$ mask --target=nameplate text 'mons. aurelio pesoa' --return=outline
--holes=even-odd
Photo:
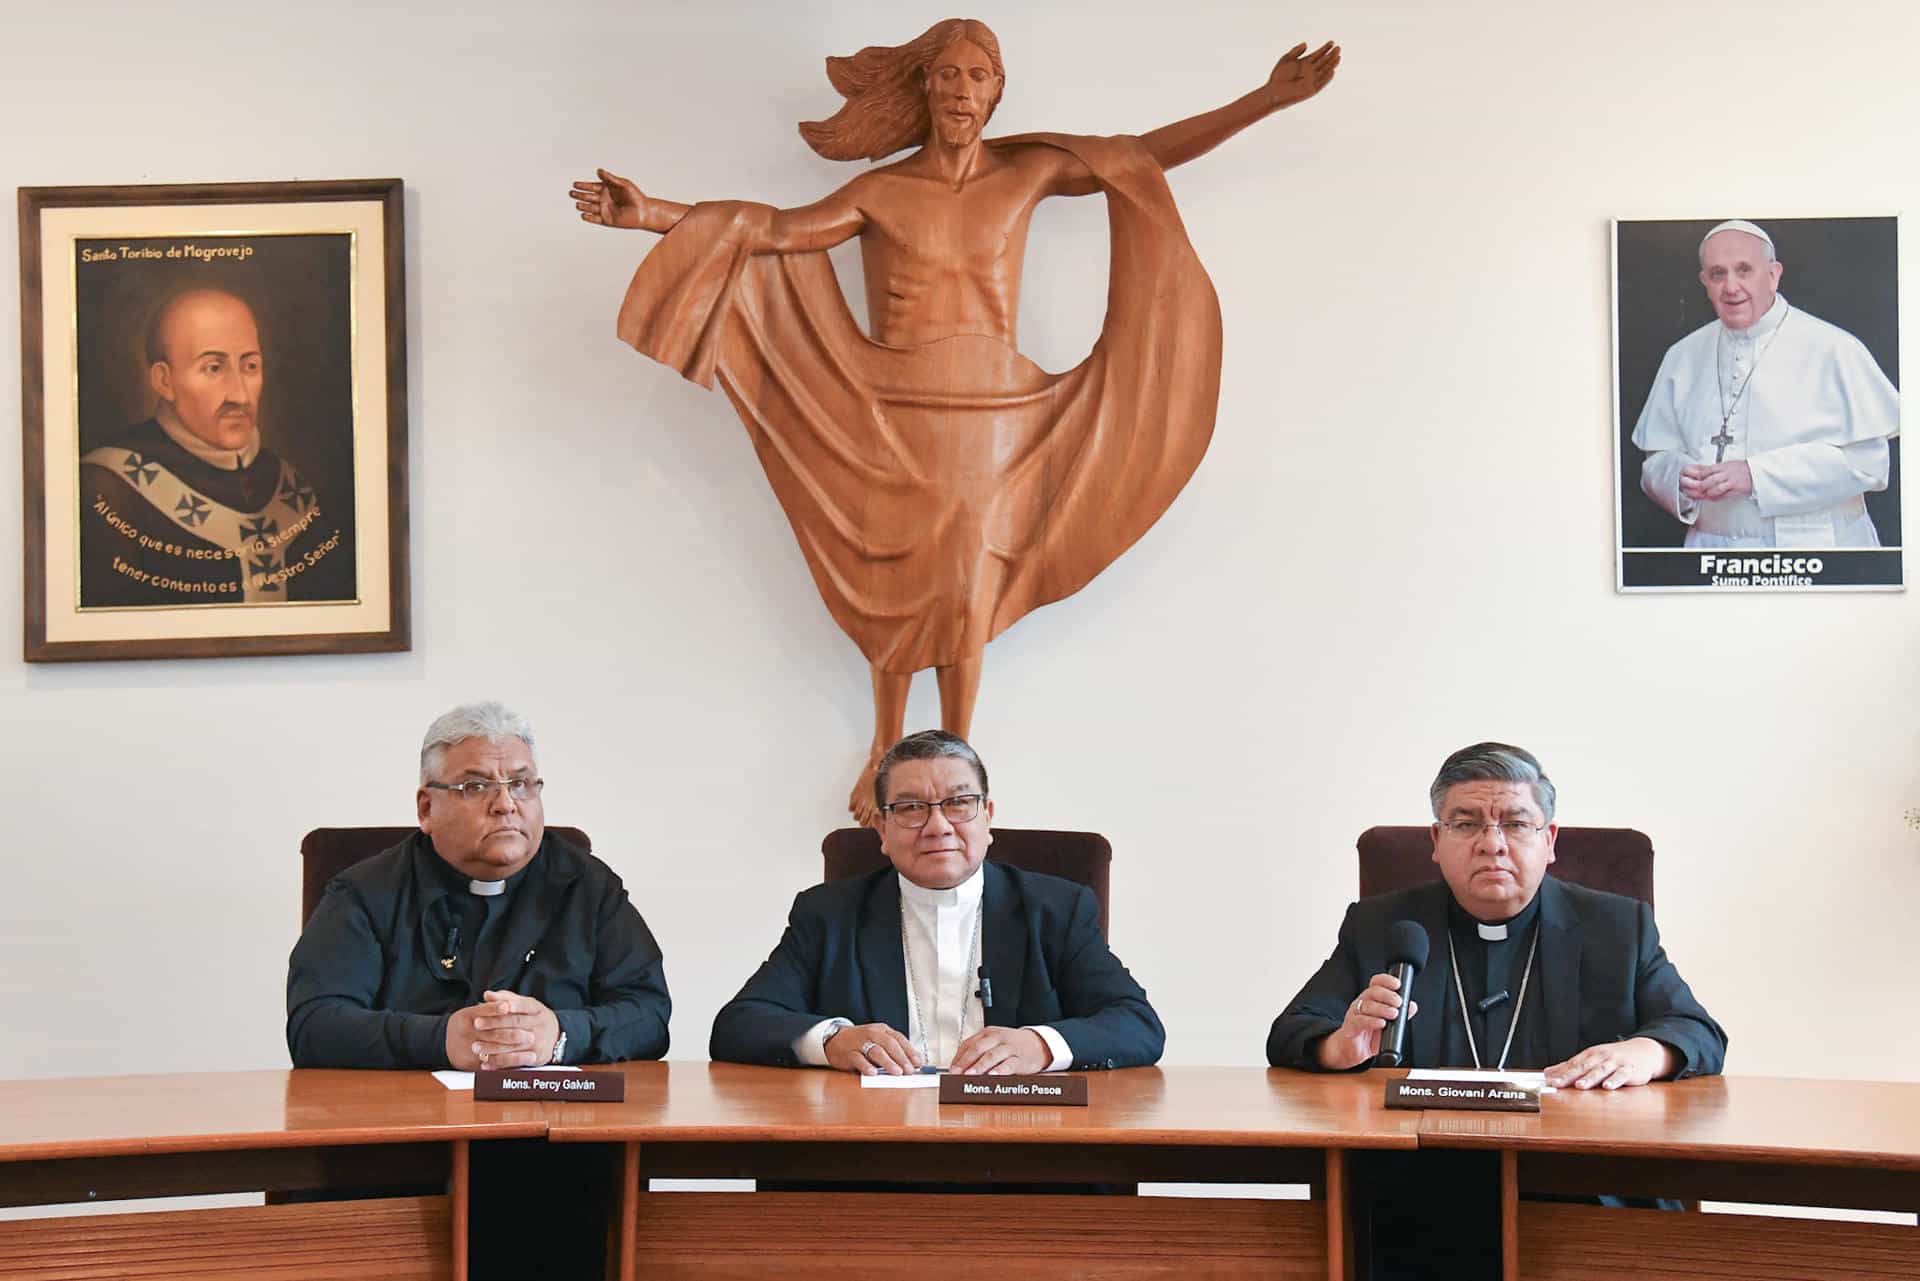
[[[947,1074],[940,1077],[939,1102],[945,1104],[1036,1106],[1088,1106],[1088,1080],[1085,1075],[1050,1074],[969,1075]]]
[[[617,1102],[624,1101],[626,1078],[621,1071],[584,1072],[572,1067],[475,1072],[474,1097],[476,1101],[512,1101],[516,1100]]]

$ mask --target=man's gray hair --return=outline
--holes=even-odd
[[[983,798],[988,794],[987,772],[983,763],[973,748],[961,737],[942,730],[926,730],[907,736],[890,748],[878,765],[874,783],[876,804],[882,806],[888,803],[887,780],[892,767],[907,761],[947,758],[960,759],[968,763],[976,775]]]
[[[1697,251],[1697,256],[1704,264],[1704,250],[1707,243],[1712,237],[1726,231],[1736,231],[1753,236],[1763,243],[1766,262],[1777,261],[1775,246],[1771,236],[1760,226],[1750,221],[1742,219],[1731,219],[1720,223],[1707,232],[1700,242]]]
[[[1542,769],[1538,760],[1524,748],[1497,742],[1482,742],[1457,750],[1444,761],[1430,788],[1430,802],[1434,818],[1440,821],[1447,793],[1455,785],[1479,780],[1530,784],[1546,823],[1554,822],[1557,795],[1555,786]]]
[[[496,742],[517,738],[525,743],[531,755],[536,749],[532,727],[527,718],[498,702],[488,701],[458,706],[436,718],[427,729],[420,752],[420,783],[435,782],[447,748],[466,739],[479,738]]]

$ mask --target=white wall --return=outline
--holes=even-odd
[[[1907,966],[1920,843],[1901,816],[1920,800],[1914,595],[1623,598],[1612,592],[1608,218],[1885,212],[1914,205],[1916,9],[1908,3],[1661,5],[1142,3],[989,9],[1011,66],[997,130],[1139,131],[1238,95],[1295,39],[1340,38],[1347,60],[1332,90],[1174,175],[1173,189],[1221,294],[1228,344],[1213,449],[1173,511],[1085,592],[1025,619],[991,648],[976,728],[1006,825],[1099,828],[1114,840],[1115,943],[1167,1017],[1170,1063],[1260,1063],[1266,1023],[1327,950],[1354,883],[1352,837],[1372,822],[1424,822],[1423,787],[1445,751],[1484,736],[1531,745],[1561,783],[1565,822],[1638,825],[1657,841],[1661,919],[1673,957],[1730,1033],[1736,1072],[1920,1079]],[[418,733],[451,702],[497,695],[539,724],[552,821],[584,825],[630,885],[667,951],[677,1057],[703,1057],[710,1017],[775,940],[791,893],[817,876],[819,833],[837,824],[870,724],[864,663],[829,619],[729,405],[616,344],[612,314],[649,236],[584,227],[563,197],[569,180],[605,163],[670,196],[806,201],[850,174],[804,149],[792,125],[834,109],[819,59],[918,33],[946,4],[706,4],[5,5],[0,53],[0,179],[6,186],[392,176],[406,179],[416,649],[392,656],[30,666],[0,657],[0,812],[7,822],[0,910],[0,1076],[283,1065],[283,967],[298,913],[297,839],[312,825],[407,822]],[[1044,210],[1030,249],[1023,345],[1050,369],[1076,362],[1100,324],[1105,223],[1094,200]],[[0,389],[19,375],[12,271],[0,297]],[[20,557],[0,556],[0,635],[19,636]],[[18,451],[0,448],[0,530],[20,529]],[[913,727],[936,717],[930,688],[915,691]]]

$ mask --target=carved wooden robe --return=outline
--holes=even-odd
[[[911,348],[884,347],[859,332],[825,253],[750,254],[746,232],[773,217],[768,206],[736,202],[698,204],[645,258],[629,288],[617,321],[620,338],[705,387],[719,380],[744,423],[831,614],[874,666],[904,674],[968,658],[1030,610],[1074,593],[1141,536],[1167,508],[1197,467],[1210,439],[1217,405],[1222,337],[1218,298],[1185,233],[1163,173],[1136,139],[1034,134],[988,142],[993,147],[1052,146],[1069,151],[1091,170],[1108,199],[1111,251],[1108,304],[1101,334],[1085,361],[1065,374],[1051,375],[998,339],[962,334]]]

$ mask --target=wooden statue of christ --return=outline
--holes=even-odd
[[[997,40],[981,22],[950,18],[907,44],[827,60],[828,77],[847,102],[831,120],[801,124],[806,141],[828,159],[880,159],[919,143],[908,157],[864,172],[817,203],[788,211],[736,200],[677,205],[604,170],[568,193],[587,223],[663,233],[630,284],[617,324],[622,339],[708,388],[717,379],[739,412],[831,614],[869,660],[876,718],[869,757],[848,804],[858,822],[875,821],[874,765],[901,735],[912,674],[935,668],[944,729],[968,737],[987,643],[1032,608],[1072,595],[1143,534],[1175,498],[1206,451],[1217,407],[1221,346],[1219,305],[1173,204],[1163,171],[1198,157],[1257,120],[1320,92],[1341,60],[1337,45],[1289,50],[1262,85],[1225,106],[1138,137],[981,136],[1006,83]],[[1042,198],[1098,192],[1108,196],[1111,249],[1109,301],[1101,335],[1087,359],[1066,374],[1046,374],[1014,348],[1020,280],[1030,216]],[[824,251],[857,236],[861,246],[872,337],[856,326]]]

